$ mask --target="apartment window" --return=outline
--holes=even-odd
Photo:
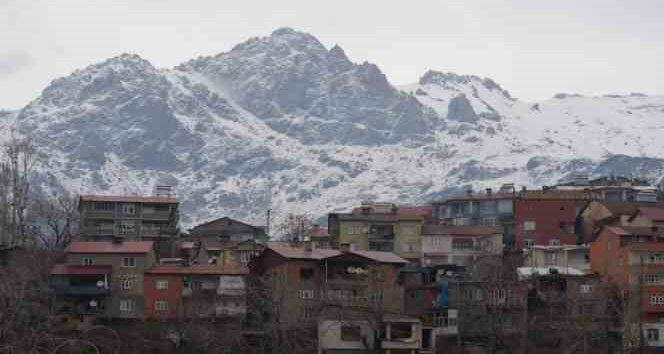
[[[313,268],[300,268],[300,278],[304,280],[307,280],[313,278],[315,272]]]
[[[351,235],[358,235],[362,234],[363,227],[361,226],[349,226],[348,229],[348,233]]]
[[[356,325],[341,324],[341,340],[344,341],[359,341],[362,339],[361,334],[361,327]]]
[[[534,221],[524,221],[523,225],[523,229],[526,231],[532,231],[536,230],[536,222]]]
[[[249,263],[251,259],[251,251],[241,251],[240,256],[240,260],[241,264],[245,265]]]
[[[561,244],[560,240],[558,239],[553,239],[549,240],[549,245],[552,246],[560,246]]]
[[[124,257],[122,263],[122,267],[128,268],[132,268],[136,267],[136,261],[134,257]]]
[[[452,248],[455,250],[472,250],[473,248],[473,240],[471,239],[466,239],[456,238],[458,239],[453,239],[452,244]]]
[[[168,280],[157,280],[156,283],[156,289],[161,290],[169,289],[168,288],[168,284],[169,286]]]
[[[439,247],[441,244],[441,238],[439,237],[433,237],[432,239],[432,243],[434,247]]]
[[[81,264],[85,266],[90,266],[94,265],[94,261],[93,258],[85,257],[81,259]]]
[[[131,277],[121,278],[121,289],[125,290],[129,290],[133,288],[134,284],[134,279]]]
[[[161,311],[161,312],[170,310],[169,309],[169,305],[168,301],[164,300],[156,300],[154,306],[155,304],[155,311]]]
[[[661,279],[660,274],[645,274],[641,276],[641,280],[646,283],[650,284],[654,284],[659,283]]]
[[[134,233],[135,231],[135,226],[136,226],[135,222],[131,221],[121,221],[119,225],[121,233],[126,234]]]
[[[664,304],[664,294],[652,294],[654,295],[650,295],[650,303],[654,305],[657,305]]]
[[[309,320],[313,318],[314,316],[314,309],[311,307],[303,307],[302,309],[301,307],[300,318],[303,320]]]
[[[535,240],[531,239],[525,239],[525,246],[527,247],[531,247],[535,245]]]
[[[445,312],[434,313],[433,318],[433,326],[436,327],[456,327],[457,325],[457,318],[453,316],[450,316],[450,315],[449,311],[443,311]]]
[[[657,342],[659,341],[659,329],[655,328],[648,328],[646,332],[647,339],[648,341]]]
[[[94,207],[95,205],[95,210],[106,211],[112,211],[114,208],[114,203],[112,202],[95,202]]]
[[[496,224],[496,218],[484,218],[483,220],[483,224],[487,226],[495,226]]]
[[[556,265],[558,262],[558,253],[556,252],[546,252],[545,255],[545,265]]]
[[[664,263],[664,255],[662,254],[649,254],[645,259],[645,263]]]
[[[299,290],[299,297],[302,299],[313,299],[314,297],[314,290]]]
[[[592,285],[587,284],[584,284],[580,285],[580,292],[584,294],[587,294],[592,292]]]
[[[126,299],[128,300],[121,300],[120,303],[120,311],[125,312],[131,312],[135,311],[136,307],[136,304],[134,300],[130,300]]]
[[[126,204],[122,204],[122,213],[126,215],[135,215],[136,211],[136,209],[135,204],[129,203],[124,203]]]
[[[416,247],[417,243],[416,241],[409,241],[405,243],[404,248],[407,252],[414,252],[416,251]]]

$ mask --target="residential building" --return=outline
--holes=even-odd
[[[229,260],[235,263],[247,266],[252,258],[260,254],[265,247],[263,242],[248,239],[243,241],[231,241],[229,240],[223,241],[205,238],[198,242],[198,249],[196,261],[199,264],[223,264]]]
[[[514,215],[515,225],[515,245],[518,250],[537,245],[575,245],[577,241],[575,230],[576,217],[580,209],[577,203],[585,205],[585,199],[558,199],[563,197],[559,193],[552,191],[548,193],[539,192],[537,196],[530,192],[522,193],[520,197],[514,200],[515,211]]]
[[[664,203],[660,202],[629,202],[591,201],[580,211],[577,223],[577,228],[582,242],[587,243],[593,242],[601,228],[606,225],[621,226],[628,226],[649,225],[645,215],[639,212],[639,208],[645,208],[646,212],[650,209],[664,209]]]
[[[433,223],[445,225],[479,225],[500,227],[506,251],[514,248],[515,237],[514,212],[514,200],[517,195],[513,184],[505,184],[496,192],[489,188],[483,193],[475,193],[471,190],[468,190],[465,195],[457,196],[439,201],[433,202]]]
[[[644,329],[643,334],[650,346],[663,346],[659,338],[664,335],[664,324],[660,322],[664,315],[664,230],[654,227],[603,226],[600,230],[596,239],[591,245],[591,271],[598,273],[606,281],[616,284],[624,295],[629,299],[624,306],[624,332],[629,333],[639,322]]]
[[[590,245],[563,245],[543,246],[535,245],[524,250],[525,253],[524,266],[529,267],[541,268],[554,267],[567,267],[579,270],[585,274],[589,274],[591,270],[590,263]]]
[[[143,318],[143,280],[144,272],[155,264],[156,258],[152,241],[117,241],[74,241],[65,250],[65,263],[56,265],[52,271],[52,285],[55,296],[54,311],[59,312],[66,312],[81,315],[103,316],[113,318]]]
[[[144,284],[145,304],[145,317],[150,318],[157,318],[164,319],[184,317],[242,317],[246,312],[246,277],[248,273],[248,268],[234,264],[225,264],[220,266],[214,265],[155,265],[146,271]]]
[[[265,229],[262,227],[251,225],[247,223],[227,217],[222,217],[196,226],[189,230],[189,237],[194,241],[199,241],[206,239],[224,241],[232,241],[237,242],[249,240],[267,241],[269,238],[266,234]]]
[[[144,240],[155,241],[155,249],[160,257],[172,257],[173,245],[172,241],[177,235],[177,227],[179,219],[178,200],[169,193],[149,197],[121,196],[82,195],[79,200],[79,210],[81,217],[81,239],[87,241],[108,241],[114,238],[122,238],[126,240]]]
[[[424,225],[422,233],[422,255],[421,264],[428,266],[447,264],[453,264],[463,266],[467,266],[471,265],[480,257],[487,255],[491,255],[502,254],[503,246],[502,233],[502,229],[495,226],[473,225],[433,225]]]
[[[418,262],[421,254],[421,227],[430,220],[431,207],[414,207],[398,206],[388,203],[363,202],[362,206],[355,209],[350,213],[334,213],[328,215],[328,230],[335,243],[340,245],[346,244],[353,250],[366,250],[388,252],[393,252],[410,261]]]
[[[329,233],[327,228],[323,227],[322,228],[319,224],[315,224],[307,231],[306,235],[312,243],[314,248],[334,248],[338,245],[335,245],[333,240]]]

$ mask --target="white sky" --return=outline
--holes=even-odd
[[[337,42],[354,62],[375,62],[395,85],[413,83],[428,69],[491,77],[518,98],[530,101],[546,99],[558,92],[573,92],[587,94],[624,93],[634,91],[655,94],[664,94],[664,69],[657,67],[664,60],[664,0],[503,0],[424,1],[420,0],[336,0],[332,1],[292,0],[268,1],[241,0],[0,0],[0,108],[18,108],[37,97],[51,80],[88,65],[125,52],[138,54],[160,67],[172,67],[190,58],[222,52],[250,37],[269,35],[274,29],[285,26],[311,33],[329,47]]]

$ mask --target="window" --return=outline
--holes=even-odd
[[[417,243],[416,241],[407,241],[404,246],[404,250],[407,252],[415,252]]]
[[[657,305],[664,304],[664,294],[652,294],[654,295],[650,295],[650,303],[654,305]]]
[[[434,247],[439,247],[441,243],[441,238],[439,237],[433,237],[432,239],[432,243]]]
[[[558,262],[558,253],[556,252],[546,252],[545,255],[545,265],[556,265]]]
[[[587,284],[584,284],[580,285],[580,292],[584,294],[587,294],[592,292],[592,285]]]
[[[660,275],[661,274],[645,274],[640,277],[643,282],[650,284],[656,284],[660,282],[662,278]]]
[[[648,342],[649,341],[658,342],[659,340],[659,329],[655,328],[648,328],[646,334]]]
[[[356,251],[359,250],[359,244],[356,242],[351,242],[349,245],[349,249],[352,251]]]
[[[352,225],[348,227],[348,234],[353,235],[358,235],[363,234],[363,227],[361,226]]]
[[[95,202],[95,210],[106,211],[112,211],[114,208],[114,203],[112,202]]]
[[[299,297],[302,299],[313,299],[314,297],[314,290],[299,290]]]
[[[122,213],[126,215],[134,215],[136,211],[135,204],[127,203],[123,204],[122,205]]]
[[[131,257],[125,257],[123,258],[122,267],[129,268],[137,267],[136,266],[135,258]]]
[[[300,268],[300,278],[304,280],[307,280],[313,278],[315,272],[313,268]]]
[[[303,320],[309,320],[313,318],[314,316],[314,309],[311,307],[303,307],[302,309],[301,307],[300,318]]]
[[[120,303],[120,311],[125,312],[131,312],[135,311],[136,307],[135,301],[133,300],[121,300]]]
[[[156,289],[161,290],[169,289],[168,288],[168,280],[157,280],[156,283]]]
[[[531,247],[535,245],[535,241],[532,239],[525,239],[525,246],[527,247]]]
[[[532,231],[536,230],[536,222],[534,221],[524,221],[523,225],[523,229],[526,231]]]
[[[472,250],[473,248],[473,240],[471,239],[467,239],[457,238],[452,240],[452,248],[455,250]]]
[[[81,261],[81,264],[85,266],[90,266],[94,265],[94,261],[93,259],[88,257],[83,257]]]
[[[341,324],[341,340],[344,341],[359,341],[362,339],[361,334],[361,330],[360,326],[354,325]]]
[[[549,240],[549,245],[552,246],[560,246],[561,244],[560,240],[558,239],[553,239]]]
[[[133,221],[121,221],[119,225],[120,227],[120,233],[126,234],[133,233],[134,233],[136,228],[135,227],[136,223]]]
[[[496,224],[496,218],[484,218],[482,221],[483,224],[487,226],[495,226]]]
[[[245,265],[249,263],[251,259],[251,251],[241,251],[240,254],[240,260],[241,264]]]
[[[457,327],[457,321],[456,314],[454,310],[449,310],[451,311],[447,311],[436,313],[434,313],[433,318],[433,327]]]
[[[643,263],[664,263],[664,255],[662,254],[650,254],[646,256],[644,260],[645,262]]]
[[[121,279],[121,289],[126,290],[132,289],[134,285],[134,281],[133,277],[126,277]]]
[[[169,309],[169,305],[168,301],[164,300],[156,300],[154,304],[155,306],[155,311],[168,311]]]

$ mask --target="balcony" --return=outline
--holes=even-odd
[[[54,286],[54,291],[56,295],[71,296],[106,296],[110,294],[110,289],[103,286],[97,286],[97,284],[73,285],[61,285],[63,284]]]
[[[114,235],[115,233],[115,229],[112,225],[110,226],[89,226],[84,228],[83,230],[83,234],[90,236],[101,236]]]
[[[163,221],[170,220],[171,216],[171,212],[169,211],[164,211],[162,212],[156,211],[154,212],[144,212],[141,214],[141,218],[145,220],[161,220]]]
[[[86,211],[83,215],[83,219],[114,219],[115,217],[115,211],[113,210],[88,210],[90,211]]]

